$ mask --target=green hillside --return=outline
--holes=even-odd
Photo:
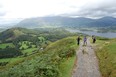
[[[44,28],[34,29],[16,28],[12,28],[0,33],[0,77],[71,77],[71,74],[74,63],[75,58],[75,51],[78,47],[76,44],[76,38],[78,34],[72,33],[60,28],[52,28],[42,29]],[[91,44],[95,46],[97,56],[99,60],[100,71],[101,71],[103,77],[115,77],[116,75],[116,70],[115,72],[116,66],[116,43],[116,39],[112,39],[97,37],[97,40],[95,44]]]
[[[97,44],[96,47],[97,45],[97,50],[96,51],[99,61],[100,64],[99,64],[101,72],[103,77],[116,77],[116,39],[109,39],[99,38],[98,42],[97,40]]]
[[[20,77],[59,77],[63,75],[63,72],[61,71],[62,63],[68,60],[66,59],[72,57],[75,55],[75,51],[77,47],[75,40],[77,38],[73,37],[68,37],[50,44],[45,50],[46,51],[42,51],[42,53],[40,53],[33,57],[29,58],[27,58],[24,62],[19,64],[19,65],[14,66],[14,67],[0,72],[0,77],[17,77],[15,76]],[[71,68],[67,69],[70,71],[66,73],[69,73],[70,72],[74,62],[71,63],[73,64],[67,65]],[[74,61],[74,59],[73,57],[71,61]]]
[[[52,29],[53,28],[43,29],[44,28],[32,29],[21,28],[17,27],[19,28],[15,28],[7,29],[7,30],[0,33],[0,47],[2,50],[0,52],[2,54],[4,51],[8,53],[4,53],[4,54],[5,55],[0,55],[1,58],[3,58],[6,56],[3,56],[11,53],[8,51],[11,51],[7,48],[14,48],[14,50],[16,50],[20,52],[25,55],[27,55],[37,51],[38,50],[40,50],[40,48],[44,48],[44,50],[46,46],[51,42],[53,42],[57,40],[61,39],[65,37],[75,35],[71,33],[69,33],[69,32],[65,30],[60,28],[56,28]],[[7,57],[13,57],[16,55],[13,56],[13,55],[11,52],[12,56],[8,55]]]
[[[59,28],[49,28],[45,29],[41,28],[35,29],[17,28],[12,28],[10,29],[9,29],[0,33],[0,70],[8,69],[12,67],[14,67],[14,65],[17,65],[22,62],[27,58],[40,53],[42,51],[51,43],[55,41],[59,40],[66,37],[76,35],[74,34],[73,34],[63,29]]]

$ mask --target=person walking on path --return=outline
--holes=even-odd
[[[83,46],[87,45],[87,37],[85,35],[83,40],[84,42]]]
[[[80,39],[81,40],[80,36],[78,36],[77,41],[77,45],[81,44],[80,43]]]
[[[96,37],[94,36],[92,36],[93,42],[94,44],[96,41]]]

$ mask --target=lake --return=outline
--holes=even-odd
[[[67,30],[74,33],[75,32],[82,33],[92,36],[93,35],[102,37],[111,38],[116,38],[116,33],[109,32],[105,33],[99,33],[95,31],[83,31],[70,29],[65,29]]]

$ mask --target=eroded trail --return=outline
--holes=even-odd
[[[95,53],[92,47],[92,45],[91,45],[89,40],[87,40],[87,46],[82,46],[82,42],[79,49],[77,52],[77,59],[76,63],[77,61],[76,65],[78,65],[74,68],[73,72],[72,77],[101,77],[100,71],[99,70],[98,61]]]

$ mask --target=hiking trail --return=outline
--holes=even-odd
[[[81,42],[79,49],[76,54],[77,58],[76,60],[78,60],[74,62],[77,62],[74,64],[76,64],[74,69],[73,70],[72,77],[101,77],[100,71],[99,70],[98,61],[94,50],[89,40],[89,39],[88,37],[87,44],[86,46],[83,46],[83,42]]]

